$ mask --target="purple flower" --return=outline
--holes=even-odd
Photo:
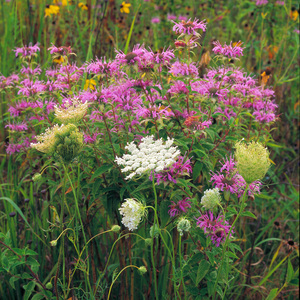
[[[170,208],[171,209],[167,212],[169,213],[171,217],[173,217],[182,213],[186,213],[188,208],[192,207],[191,206],[191,202],[187,200],[190,198],[185,198],[181,200],[179,200],[176,204],[174,201],[170,201],[173,203],[169,206]]]
[[[184,176],[189,176],[192,172],[191,162],[190,159],[186,159],[182,156],[178,156],[178,160],[171,166],[164,169],[163,171],[159,172],[155,172],[154,175],[157,181],[157,184],[170,182],[177,183],[177,178]],[[149,178],[152,182],[152,176],[153,176],[151,171]]]
[[[185,16],[179,15],[178,18],[179,21],[186,21],[187,19],[187,17]]]
[[[16,57],[20,54],[24,57],[31,56],[37,52],[41,50],[40,49],[38,46],[38,43],[33,46],[31,45],[33,44],[29,44],[29,46],[25,46],[20,48],[15,48],[17,49],[13,50],[15,52],[16,56]]]
[[[214,186],[218,188],[222,191],[228,191],[232,194],[237,194],[238,197],[242,196],[246,187],[246,183],[244,179],[237,171],[236,167],[236,163],[231,155],[229,158],[224,159],[224,163],[222,165],[219,172],[215,173],[212,173],[211,180]],[[260,192],[260,187],[261,183],[259,181],[255,181],[249,186],[248,193],[249,196],[261,193]]]
[[[268,0],[252,0],[257,2],[256,3],[257,6],[267,4],[268,2]]]
[[[53,43],[52,46],[48,48],[48,52],[50,49],[50,54],[58,53],[64,55],[70,54],[72,51],[71,47],[70,46],[68,47],[64,46],[58,47],[56,47]]]
[[[193,21],[192,22],[190,18],[187,22],[185,21],[181,21],[181,23],[177,24],[177,23],[173,21],[174,24],[173,29],[177,34],[185,34],[199,36],[199,33],[195,30],[201,29],[204,33],[206,30],[206,25],[205,20],[200,22],[198,21],[200,20],[196,19]]]
[[[235,58],[238,56],[243,56],[243,49],[245,48],[240,47],[241,43],[240,41],[233,47],[231,41],[230,45],[228,45],[225,43],[223,47],[218,40],[217,42],[213,42],[214,46],[215,46],[212,50],[215,54],[219,53],[226,56]]]
[[[205,214],[204,214],[197,219],[197,226],[198,226],[205,231],[203,232],[207,234],[211,239],[212,243],[217,247],[219,247],[220,243],[226,242],[225,241],[227,236],[230,230],[231,226],[228,222],[223,220],[223,216],[221,215],[215,218],[212,212],[210,211]],[[232,231],[231,230],[230,237],[231,237],[234,232]]]
[[[177,16],[173,14],[168,14],[167,17],[168,20],[176,20],[177,18]]]
[[[182,63],[178,61],[174,62],[176,63],[173,63],[169,71],[169,73],[171,73],[176,77],[179,75],[186,76],[184,75],[198,76],[198,70],[196,66],[192,63],[188,65],[186,63]]]
[[[24,122],[17,124],[9,124],[4,127],[7,128],[7,126],[10,130],[15,131],[26,131],[28,128],[26,123]]]
[[[160,23],[160,18],[158,17],[154,17],[151,19],[151,23],[153,24],[157,24]]]

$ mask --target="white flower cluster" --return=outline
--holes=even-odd
[[[64,131],[65,125],[63,124],[60,126],[57,124],[51,128],[47,128],[44,133],[36,137],[37,143],[31,143],[30,146],[41,152],[45,153],[49,153],[53,152],[56,142],[56,134]]]
[[[125,200],[124,204],[123,202],[120,209],[119,207],[120,214],[124,217],[122,219],[122,223],[131,231],[135,230],[138,226],[145,214],[145,209],[144,205],[135,199],[131,198]]]
[[[122,158],[116,157],[117,164],[125,166],[122,170],[122,172],[132,172],[125,179],[127,180],[131,178],[136,175],[141,175],[149,171],[154,170],[157,172],[164,170],[164,168],[169,166],[175,163],[177,157],[180,153],[176,145],[175,147],[171,147],[174,141],[175,140],[168,138],[164,145],[162,139],[156,140],[154,142],[154,136],[149,136],[142,138],[141,143],[137,146],[132,142],[125,147],[131,154],[124,154]]]
[[[184,218],[182,218],[178,221],[177,225],[177,229],[181,237],[182,235],[183,237],[184,232],[189,232],[189,231],[191,227],[191,223],[188,219]]]
[[[201,203],[205,209],[211,210],[219,204],[221,200],[221,196],[218,188],[213,188],[215,189],[210,189],[205,191],[203,196],[201,199]]]
[[[65,124],[70,123],[75,123],[83,118],[87,111],[88,107],[88,102],[82,103],[78,98],[74,98],[72,101],[72,105],[70,105],[68,101],[65,105],[66,108],[62,108],[57,106],[57,105],[54,107],[55,115],[58,120]]]

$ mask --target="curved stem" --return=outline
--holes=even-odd
[[[117,274],[117,275],[115,279],[113,281],[110,287],[108,295],[107,300],[109,300],[111,292],[112,287],[115,282],[123,271],[128,268],[133,267],[139,269],[137,266],[133,265],[129,265],[125,267]]]

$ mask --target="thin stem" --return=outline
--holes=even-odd
[[[109,300],[112,288],[113,285],[120,275],[125,269],[133,267],[139,269],[137,266],[133,265],[129,265],[125,267],[117,274],[117,275],[115,279],[113,281],[110,287],[108,295],[107,300]]]
[[[246,201],[248,189],[249,188],[249,184],[247,182],[246,187],[242,199],[242,201],[239,212],[232,225],[231,226],[225,241],[223,248],[221,262],[220,267],[218,268],[216,281],[215,282],[213,290],[214,291],[213,300],[215,300],[216,296],[216,290],[218,282],[221,272],[221,270],[223,266],[225,255],[226,250],[227,252],[227,248],[229,241],[230,236],[235,224],[237,224],[236,223],[244,209],[245,199]]]

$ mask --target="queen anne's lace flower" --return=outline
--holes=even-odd
[[[201,203],[204,207],[206,209],[211,210],[219,204],[221,200],[221,198],[218,187],[213,189],[205,190],[204,195],[201,199]]]
[[[131,154],[124,154],[122,158],[116,157],[117,164],[125,166],[122,170],[122,172],[132,172],[125,178],[126,180],[130,179],[136,175],[141,175],[152,170],[159,172],[163,170],[167,167],[175,163],[176,159],[180,153],[176,146],[172,147],[174,140],[169,138],[164,144],[162,139],[154,141],[154,136],[149,136],[142,138],[141,143],[137,146],[132,142],[125,147]]]
[[[120,209],[119,207],[120,214],[123,216],[122,220],[122,224],[125,226],[131,231],[135,230],[138,226],[145,214],[145,209],[144,205],[136,200],[136,199],[131,198],[129,199],[125,199],[125,200],[124,204],[123,202]]]
[[[70,123],[75,123],[81,119],[83,118],[83,117],[86,113],[88,108],[88,104],[87,102],[83,103],[78,99],[76,98],[72,100],[72,104],[70,106],[70,102],[66,102],[64,105],[65,108],[56,106],[54,107],[55,115],[59,121],[65,124]]]

